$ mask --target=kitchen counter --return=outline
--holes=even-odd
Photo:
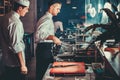
[[[99,46],[99,42],[95,42],[95,44],[100,53],[101,57],[102,56],[104,63],[105,67],[105,71],[108,73],[106,74],[110,73],[110,77],[111,76],[117,79],[120,79],[120,53],[119,48],[108,47],[104,45],[102,45],[104,46],[100,48]]]

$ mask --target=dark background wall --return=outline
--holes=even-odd
[[[85,16],[85,0],[71,0],[70,1],[70,3],[69,4],[66,2],[70,0],[66,0],[61,0],[62,4],[61,12],[57,15],[59,16],[53,18],[53,19],[57,19],[62,21],[63,23],[64,28],[70,27],[69,26],[70,23],[68,23],[72,20],[73,22],[73,19],[75,23],[80,22],[81,23],[85,21],[82,17]],[[47,4],[49,0],[37,0],[37,15],[38,13],[37,18],[38,19],[44,14],[47,9]],[[72,7],[77,7],[77,9],[73,9]]]
[[[37,20],[37,7],[36,0],[30,0],[30,7],[29,12],[24,16],[26,17],[21,18],[23,23],[25,32],[28,33],[33,33],[35,29],[35,25]]]

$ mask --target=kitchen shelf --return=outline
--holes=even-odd
[[[10,11],[12,6],[10,2],[10,0],[1,0],[0,3],[0,16],[3,16]]]

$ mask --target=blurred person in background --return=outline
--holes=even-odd
[[[57,30],[60,30],[58,31],[63,32],[63,23],[60,21],[55,21],[54,24],[55,28],[55,32],[56,34]]]
[[[63,30],[64,32],[63,28],[63,24],[62,21],[58,20],[56,20],[55,22],[54,20],[54,25],[55,35],[60,38],[63,36]]]

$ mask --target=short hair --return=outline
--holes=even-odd
[[[24,6],[18,3],[14,2],[13,10],[16,11],[17,11],[20,6],[23,8],[27,6]]]
[[[60,0],[49,0],[48,4],[48,8],[50,8],[50,6],[56,3],[62,4]]]

